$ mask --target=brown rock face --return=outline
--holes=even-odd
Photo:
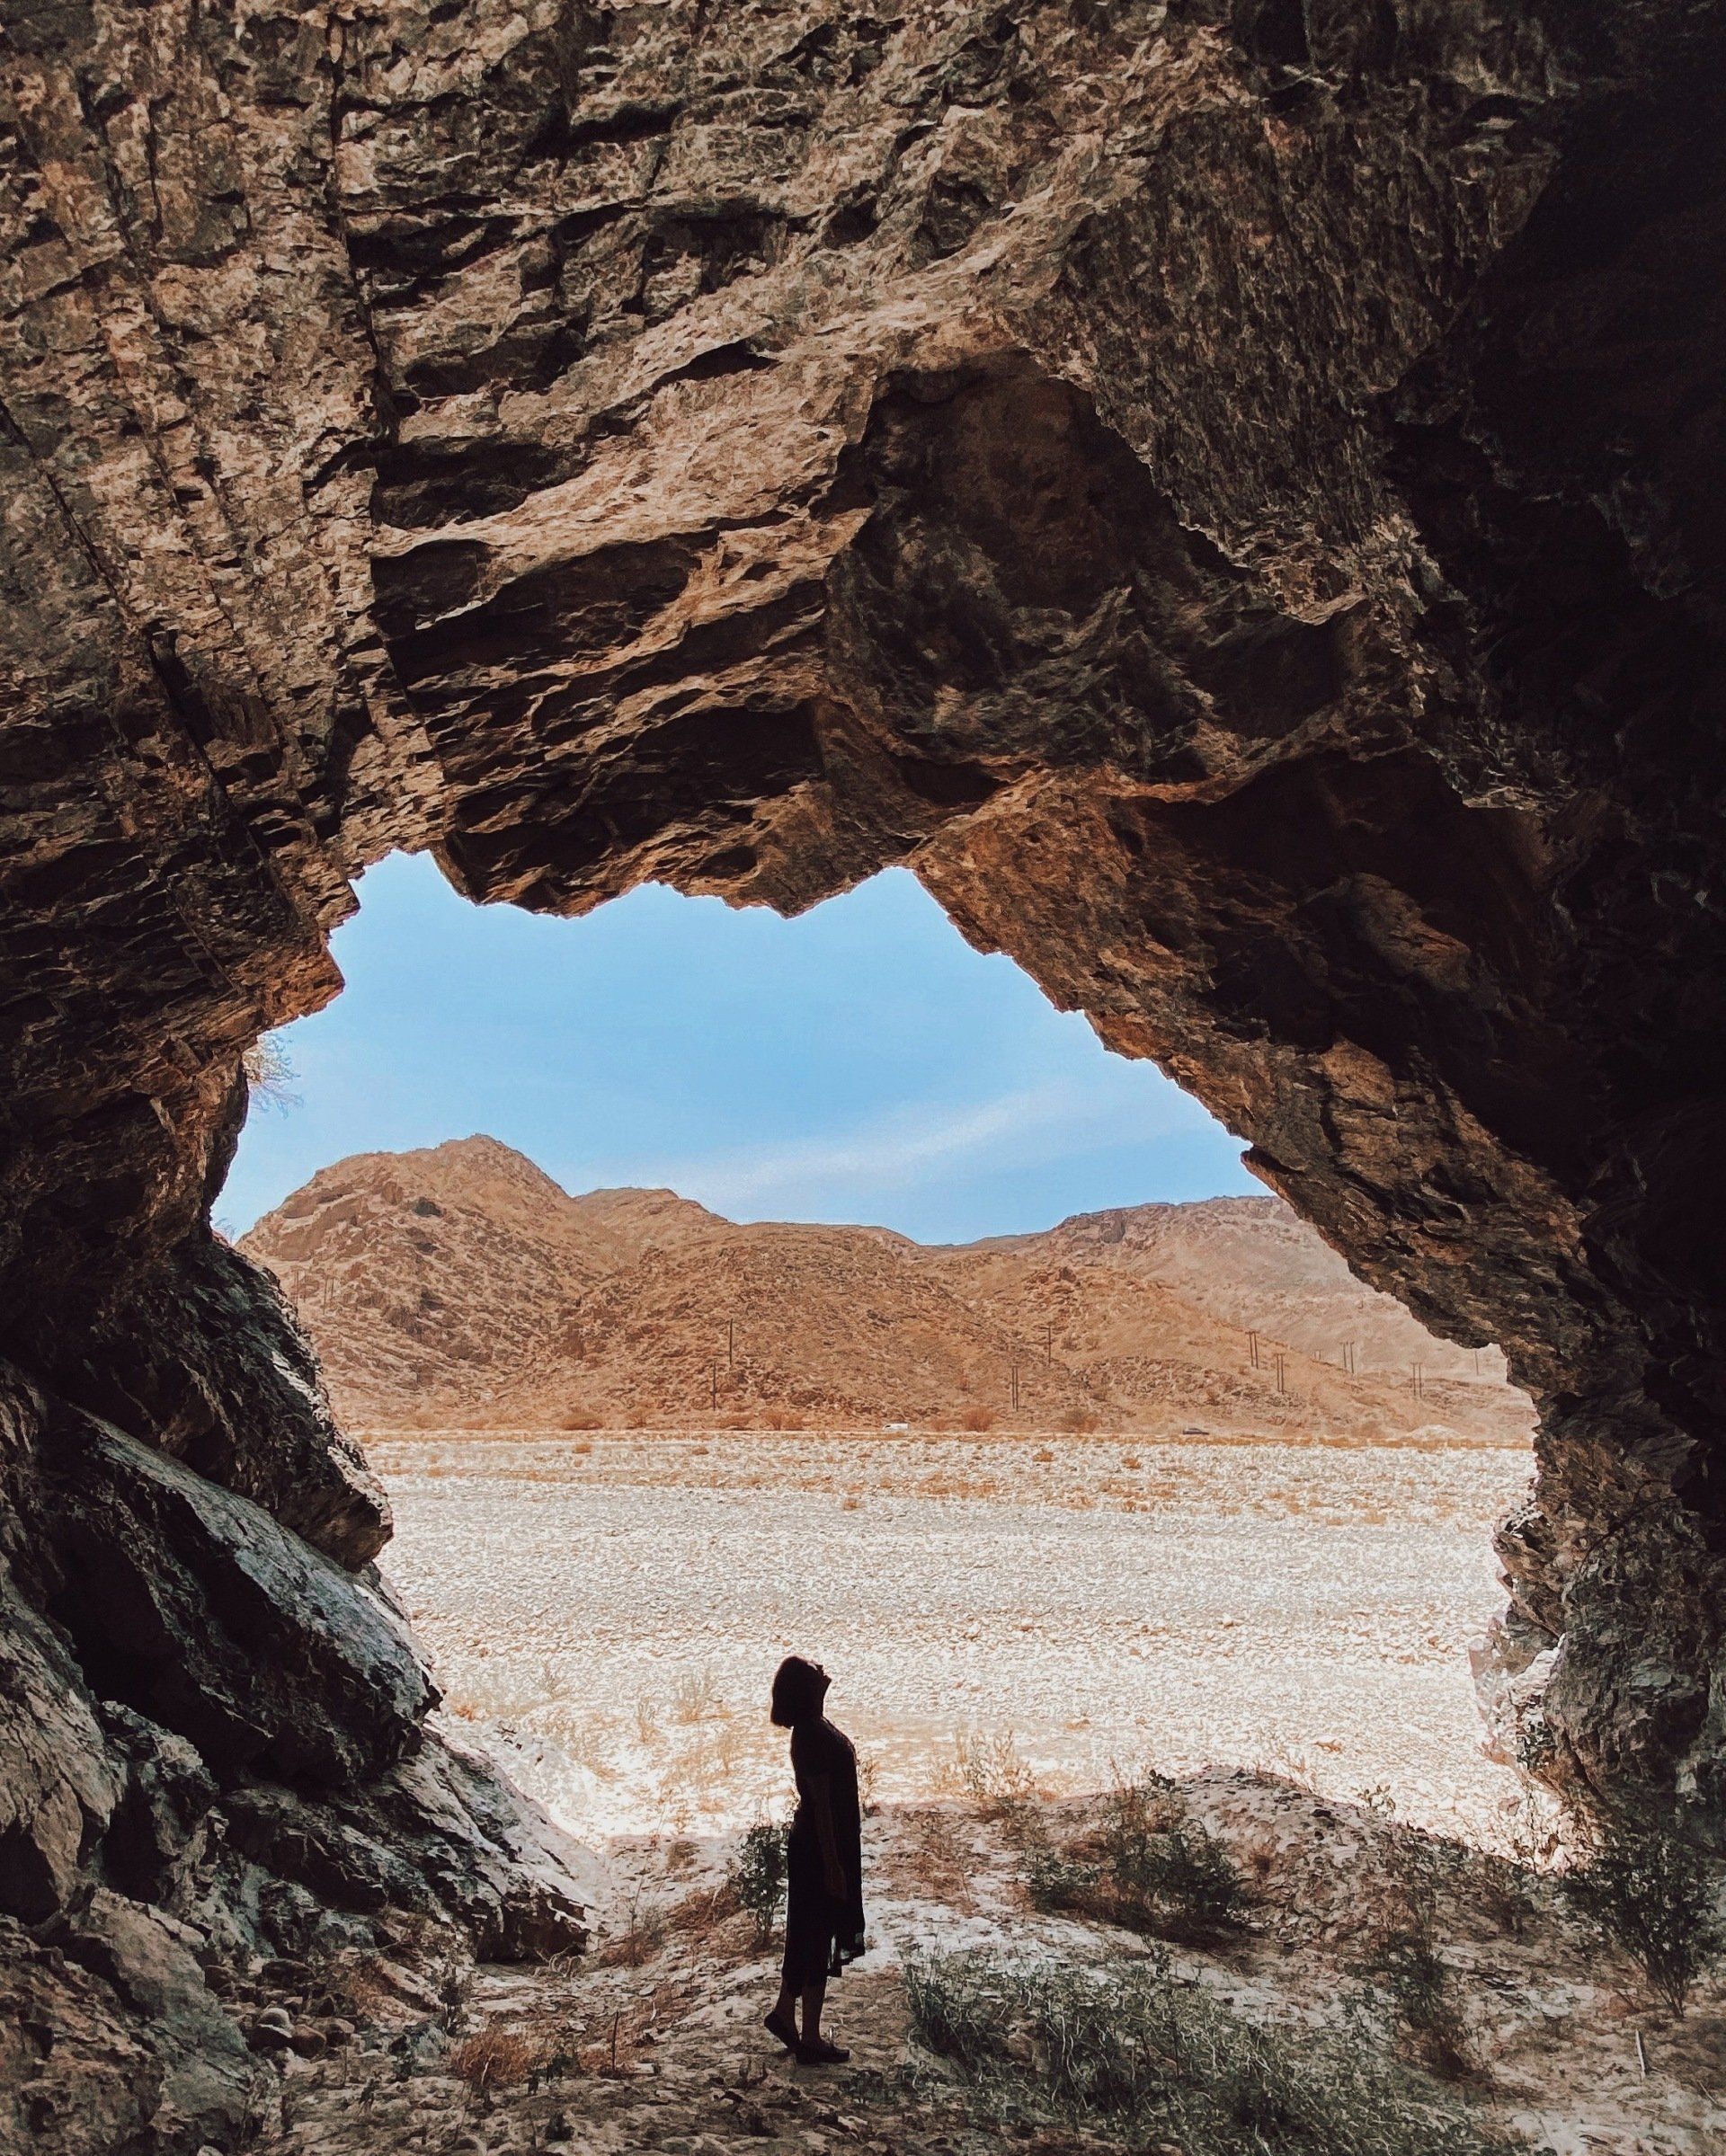
[[[54,1521],[114,1503],[111,1425],[349,1567],[384,1533],[378,1494],[334,1434],[288,1319],[205,1225],[240,1113],[245,1043],[337,988],[325,943],[356,869],[394,844],[432,847],[464,891],[572,912],[644,878],[795,908],[892,860],[912,864],[973,939],[1006,949],[1125,1052],[1153,1055],[1253,1142],[1261,1171],[1368,1278],[1459,1343],[1497,1339],[1544,1409],[1538,1502],[1505,1536],[1514,1610],[1505,1655],[1548,1673],[1524,1734],[1547,1772],[1726,1839],[1722,1675],[1721,871],[1722,31],[1685,0],[1499,9],[1452,0],[921,6],[878,17],[832,5],[250,4],[34,0],[6,12],[0,298],[4,1037],[0,1303],[15,1380],[0,1520],[35,1689],[87,1690],[63,1715],[82,1882],[103,1877],[118,1739],[84,1746],[98,1705],[152,1718],[145,1688],[93,1655],[88,1575],[59,1562]],[[4,1878],[22,1921],[80,1894],[59,1831]],[[43,1764],[31,1743],[0,1753],[14,1821]]]

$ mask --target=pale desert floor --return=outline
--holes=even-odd
[[[486,1744],[563,1824],[590,1841],[649,1832],[718,1833],[787,1807],[784,1741],[765,1721],[766,1684],[779,1655],[793,1648],[821,1659],[836,1679],[831,1709],[873,1766],[877,1802],[951,1793],[958,1740],[1008,1735],[1050,1794],[1105,1787],[1118,1768],[1268,1767],[1339,1799],[1383,1789],[1408,1821],[1472,1839],[1517,1797],[1516,1778],[1484,1760],[1465,1653],[1503,1603],[1488,1537],[1530,1475],[1526,1450],[970,1438],[723,1433],[615,1433],[563,1438],[419,1434],[370,1442],[396,1512],[386,1570],[434,1655],[455,1733]]]

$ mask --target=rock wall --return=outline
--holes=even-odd
[[[10,1368],[3,1530],[13,1610],[0,1750],[0,1897],[31,1983],[85,1986],[95,2019],[138,2010],[140,1924],[209,1944],[273,1879],[304,1928],[377,1881],[494,1925],[511,1892],[506,1806],[419,1739],[427,1682],[367,1571],[387,1520],[278,1303],[207,1225],[243,1111],[245,1046],[338,988],[325,946],[358,869],[395,845],[430,848],[467,893],[574,913],[646,877],[789,909],[905,861],[977,943],[1006,949],[1121,1051],[1156,1058],[1253,1142],[1257,1167],[1368,1278],[1460,1342],[1499,1341],[1544,1408],[1537,1500],[1502,1538],[1513,1605],[1486,1673],[1524,1756],[1555,1779],[1726,1841],[1726,1692],[1722,1691],[1721,813],[1722,62],[1718,17],[1675,0],[1509,7],[1490,0],[1062,0],[1060,4],[601,4],[21,0],[4,19],[0,264],[0,1308]],[[112,2100],[212,2133],[229,2084],[212,2039],[191,2084],[159,2046]]]

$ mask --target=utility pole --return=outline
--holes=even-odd
[[[1018,1362],[1014,1361],[1010,1366],[1010,1405],[1016,1413],[1019,1406],[1019,1376]]]
[[[710,1365],[710,1396],[711,1405],[716,1409],[718,1398],[718,1363],[716,1358]]]
[[[1414,1397],[1419,1400],[1424,1397],[1423,1386],[1423,1368],[1419,1362],[1410,1364],[1411,1388]]]
[[[1249,1336],[1250,1345],[1250,1366],[1257,1371],[1260,1366],[1259,1340],[1256,1331],[1250,1331]]]
[[[734,1318],[727,1319],[727,1369],[734,1367],[734,1341],[735,1323]]]
[[[1047,1322],[1045,1326],[1045,1360],[1052,1365],[1054,1361],[1053,1351],[1053,1336],[1054,1327],[1052,1322]]]
[[[1286,1356],[1279,1351],[1275,1356],[1276,1389],[1279,1394],[1286,1393]]]
[[[1481,1374],[1481,1351],[1477,1348],[1472,1351],[1472,1356],[1473,1376],[1478,1379]]]

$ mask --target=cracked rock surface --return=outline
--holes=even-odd
[[[388,1519],[278,1299],[207,1225],[244,1110],[246,1044],[336,991],[327,945],[359,869],[394,846],[429,848],[468,894],[574,913],[645,878],[790,909],[903,861],[978,944],[1004,949],[1121,1051],[1152,1056],[1253,1143],[1255,1167],[1368,1278],[1464,1344],[1497,1339],[1543,1410],[1537,1497],[1501,1538],[1512,1606],[1483,1671],[1521,1755],[1554,1781],[1723,1841],[1721,841],[1722,33],[1682,0],[1508,8],[1472,0],[1087,0],[1087,5],[569,4],[27,0],[0,25],[0,1327],[6,1362],[0,1506],[8,1610],[0,1722],[0,1906],[41,1946],[140,1923],[249,1926],[262,1952],[321,1924],[360,1922],[358,1836],[389,1888],[502,1937],[557,1925],[541,1829],[417,1733],[427,1687],[366,1575]],[[52,2125],[65,2147],[227,2133],[220,2074],[190,2096],[118,1974],[95,1952],[32,1967],[134,2031],[103,2124]],[[136,1610],[199,1643],[171,1672],[129,1636]]]

